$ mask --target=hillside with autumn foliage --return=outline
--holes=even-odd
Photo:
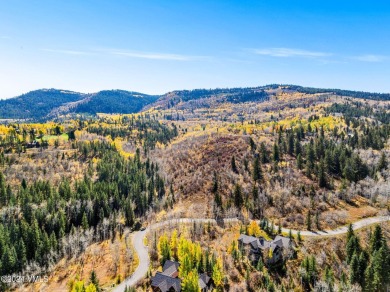
[[[108,102],[71,100],[71,107],[59,104],[43,110],[45,122],[18,119],[15,115],[0,125],[0,274],[5,276],[30,274],[49,277],[47,282],[31,284],[23,283],[2,283],[1,290],[40,289],[44,291],[109,291],[133,273],[140,261],[130,240],[139,230],[170,219],[181,218],[216,219],[218,224],[176,224],[149,232],[145,240],[149,247],[150,267],[146,277],[134,288],[143,291],[152,289],[153,277],[162,270],[166,261],[179,262],[178,277],[184,291],[198,291],[198,277],[211,278],[213,289],[220,291],[382,291],[389,285],[389,223],[368,227],[332,238],[301,236],[300,232],[318,232],[340,228],[366,218],[388,216],[390,211],[389,192],[390,170],[389,166],[390,104],[386,95],[337,90],[325,90],[284,85],[272,85],[256,88],[177,91],[148,99],[144,96],[134,96],[142,101],[125,111],[118,111]],[[274,265],[273,250],[252,257],[239,247],[240,235],[265,239],[270,245],[281,236],[289,239],[295,248]],[[240,223],[219,224],[223,218],[237,218]],[[122,92],[121,103],[126,103],[127,94]],[[94,111],[87,110],[87,105],[95,105]]]

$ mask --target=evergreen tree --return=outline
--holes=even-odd
[[[313,172],[314,167],[315,155],[313,147],[313,140],[310,140],[310,143],[307,144],[306,155],[306,175],[310,177],[312,172]]]
[[[0,208],[4,206],[6,206],[7,202],[7,198],[6,185],[4,176],[2,172],[0,172]]]
[[[97,292],[100,292],[101,290],[98,278],[97,279],[97,275],[95,271],[96,270],[92,270],[92,272],[91,272],[89,280],[91,284],[93,284],[95,287]]]
[[[86,214],[84,211],[82,219],[82,226],[83,230],[87,230],[89,228],[88,219]]]
[[[280,160],[280,156],[279,147],[277,143],[275,142],[273,146],[273,148],[272,157],[274,162],[279,162]]]
[[[302,147],[300,141],[297,139],[296,138],[294,145],[294,151],[296,156],[297,156],[302,153]]]
[[[252,153],[255,149],[256,151],[256,145],[253,139],[252,138],[251,136],[249,139],[249,142]]]
[[[234,200],[235,206],[240,210],[243,205],[243,198],[241,188],[242,187],[238,184],[235,185],[234,194]]]
[[[238,170],[236,164],[235,156],[232,156],[231,161],[231,166],[232,170],[234,173],[238,173]]]
[[[297,159],[297,167],[298,169],[302,169],[302,167],[303,163],[301,154],[298,154]]]
[[[311,215],[310,211],[308,211],[306,220],[307,230],[311,231],[309,230],[311,230]]]
[[[373,234],[371,235],[370,242],[370,252],[373,253],[381,248],[383,244],[383,239],[382,230],[380,226],[381,225],[376,225]]]
[[[361,249],[358,237],[353,235],[347,243],[346,249],[347,257],[347,263],[350,263],[354,254],[359,255],[359,254],[361,251]]]
[[[381,156],[378,163],[376,168],[378,172],[379,171],[380,171],[387,168],[387,161],[386,156],[384,152],[383,153],[382,151]]]
[[[294,137],[292,133],[291,132],[288,136],[287,141],[288,139],[287,151],[289,155],[293,155],[294,151]]]
[[[359,262],[358,255],[355,253],[354,253],[351,260],[350,265],[350,283],[353,284],[357,283],[359,280]]]
[[[219,188],[218,179],[216,172],[214,170],[213,179],[213,184],[212,191],[214,194],[218,192],[218,186]]]
[[[323,160],[321,160],[318,167],[318,179],[319,187],[322,188],[327,186],[326,175],[325,176],[324,164]]]
[[[359,256],[359,261],[358,259],[359,264],[358,265],[357,280],[361,287],[365,287],[364,278],[365,280],[365,273],[369,259],[368,254],[367,256],[366,252],[362,251]]]
[[[269,161],[269,155],[265,145],[263,141],[260,145],[260,153],[261,163],[264,164],[268,163]]]
[[[354,236],[353,226],[351,222],[348,226],[347,237],[347,241],[346,239],[347,243],[348,243],[352,236]]]
[[[314,219],[316,226],[317,230],[321,230],[319,215],[319,214],[317,211],[315,215],[315,221]]]
[[[260,161],[258,157],[256,157],[253,164],[253,179],[255,182],[261,180],[262,178],[262,172],[260,164]]]

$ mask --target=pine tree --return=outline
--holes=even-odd
[[[310,176],[313,171],[314,167],[315,157],[315,155],[313,147],[313,140],[311,140],[310,143],[307,144],[306,155],[306,175],[309,176]]]
[[[311,230],[311,215],[310,211],[308,211],[306,220],[307,230],[311,231],[309,230]]]
[[[347,257],[347,263],[350,263],[354,254],[358,254],[357,255],[361,252],[361,249],[358,237],[353,235],[347,243],[346,249]]]
[[[292,133],[291,132],[288,136],[288,140],[287,151],[289,155],[293,155],[294,151],[294,137]]]
[[[365,251],[362,251],[359,256],[358,275],[358,283],[359,283],[361,287],[365,287],[364,278],[365,280],[365,272],[367,267],[368,261],[369,263],[369,258]]]
[[[353,223],[349,224],[347,234],[347,239],[346,242],[347,240],[347,244],[353,235],[354,237],[353,225],[351,224]]]
[[[95,287],[97,292],[100,292],[101,290],[98,278],[97,279],[97,275],[95,271],[96,270],[92,270],[92,272],[91,272],[89,280],[91,284],[93,284]]]
[[[235,205],[238,209],[242,209],[241,208],[243,204],[243,198],[242,194],[241,187],[238,183],[237,185],[236,183],[234,193],[234,199]]]
[[[126,226],[130,227],[130,228],[134,226],[135,220],[134,212],[130,201],[127,201],[125,204],[124,212],[125,211]]]
[[[367,290],[372,291],[385,291],[386,287],[390,284],[390,252],[386,244],[385,244],[373,253],[371,263],[366,271],[366,276],[368,272],[368,277],[366,277],[366,284]]]
[[[378,250],[380,249],[383,244],[383,239],[382,230],[380,226],[381,225],[376,225],[373,233],[370,239],[370,249],[371,253],[373,253]]]
[[[353,284],[357,283],[359,279],[359,264],[358,255],[355,253],[354,253],[350,263],[350,283]]]
[[[214,194],[218,192],[218,188],[219,186],[218,181],[218,177],[215,171],[214,170],[213,179],[213,184],[212,191]]]
[[[334,276],[333,270],[329,267],[327,266],[325,269],[324,281],[327,283],[329,290],[329,291],[333,291],[334,281],[335,281]]]
[[[275,142],[273,146],[273,151],[272,155],[274,163],[275,162],[279,162],[280,160],[280,156],[278,144]]]
[[[382,151],[381,156],[378,163],[376,168],[378,172],[379,171],[380,171],[387,168],[387,161],[386,156],[384,152],[383,153]]]
[[[264,164],[268,163],[269,161],[269,155],[265,145],[263,141],[260,145],[260,153],[261,163]]]
[[[256,145],[253,139],[252,138],[251,136],[249,139],[249,142],[252,153],[255,149],[256,151]]]
[[[297,167],[298,169],[302,169],[302,167],[303,163],[301,154],[298,154],[297,159]]]
[[[302,147],[300,142],[297,138],[295,141],[294,148],[295,155],[297,156],[302,153]]]
[[[88,219],[85,212],[83,212],[82,221],[82,227],[84,231],[88,230],[89,226],[88,221]]]
[[[7,202],[7,196],[6,189],[6,185],[4,176],[2,172],[0,172],[0,208],[4,206],[6,206]]]
[[[253,164],[253,179],[255,182],[261,180],[262,178],[262,172],[260,164],[260,161],[258,157],[256,157]]]
[[[318,167],[318,179],[319,187],[322,188],[327,186],[326,175],[325,176],[324,163],[322,159],[321,160]]]
[[[238,173],[238,170],[236,164],[235,156],[232,156],[231,161],[231,166],[232,170],[234,173]]]
[[[317,230],[321,230],[319,215],[318,211],[317,213],[316,211],[315,218],[315,222]]]

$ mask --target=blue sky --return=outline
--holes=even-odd
[[[390,92],[390,3],[386,1],[279,1],[275,0],[251,1],[174,1],[140,0],[115,1],[103,0],[63,1],[41,0],[0,0],[0,98],[12,97],[38,88],[58,88],[84,92],[93,92],[104,89],[123,89],[158,94],[177,89],[254,86],[275,83],[284,83],[318,87],[337,88],[383,92]]]

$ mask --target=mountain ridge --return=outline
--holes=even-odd
[[[295,85],[272,84],[264,86],[250,87],[222,88],[206,89],[180,90],[171,91],[161,95],[150,95],[138,92],[117,89],[105,90],[94,93],[82,93],[68,90],[51,88],[34,90],[16,97],[0,100],[0,119],[48,120],[67,114],[83,114],[110,113],[128,114],[151,108],[160,109],[168,109],[174,107],[203,106],[208,107],[217,103],[228,103],[261,102],[269,99],[269,97],[282,92],[308,94],[322,93],[363,99],[380,100],[390,100],[390,94],[336,89],[327,89],[307,87]]]

